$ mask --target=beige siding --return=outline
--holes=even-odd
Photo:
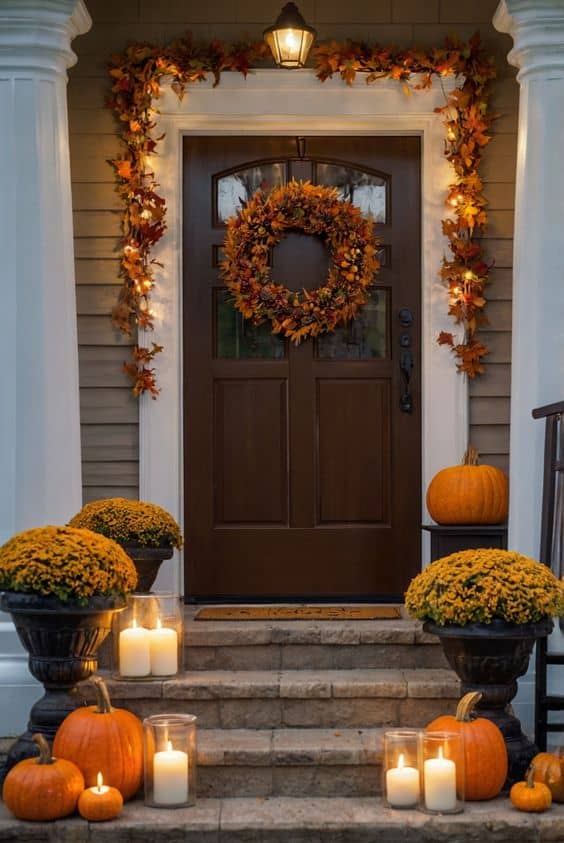
[[[79,63],[70,71],[69,94],[80,371],[82,435],[85,501],[111,495],[138,496],[138,408],[120,364],[128,357],[128,345],[134,342],[111,327],[109,316],[119,285],[117,251],[119,235],[119,205],[107,160],[120,154],[112,115],[103,105],[109,89],[106,64],[112,52],[120,52],[131,40],[165,43],[191,29],[195,39],[260,37],[265,26],[274,20],[283,4],[278,0],[158,0],[86,0],[94,23],[91,31],[73,42]],[[415,43],[428,48],[454,32],[466,39],[479,27],[486,46],[495,57],[500,73],[493,104],[499,114],[494,139],[486,151],[483,172],[491,222],[484,244],[495,265],[488,291],[490,324],[482,336],[491,349],[487,374],[471,384],[471,437],[489,462],[508,468],[511,323],[511,277],[518,87],[505,58],[512,45],[510,39],[495,32],[490,22],[498,0],[329,0],[300,0],[300,10],[317,29],[320,38],[352,38],[404,45]]]

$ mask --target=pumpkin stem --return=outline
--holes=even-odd
[[[32,740],[39,748],[39,757],[37,763],[41,765],[45,765],[52,764],[54,760],[52,757],[49,745],[43,734],[37,733],[32,736]]]
[[[535,788],[534,774],[535,770],[534,764],[531,764],[526,772],[526,776],[527,788]]]
[[[96,713],[105,714],[111,713],[113,711],[108,691],[104,681],[101,677],[97,676],[94,680],[97,702],[97,706]]]
[[[476,691],[474,692],[469,692],[462,697],[457,706],[456,715],[456,720],[460,722],[470,722],[472,718],[471,716],[475,707],[482,697],[482,693]]]
[[[469,465],[476,466],[478,463],[479,453],[477,449],[471,446],[469,446],[464,455],[463,461],[463,465]]]

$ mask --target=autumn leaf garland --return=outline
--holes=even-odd
[[[415,49],[399,50],[395,48],[348,41],[341,43],[334,41],[318,45],[312,52],[316,74],[322,82],[337,73],[350,86],[359,72],[365,74],[367,85],[384,78],[400,81],[407,93],[428,88],[436,81],[454,75],[461,84],[445,95],[445,105],[437,110],[443,116],[446,132],[444,153],[455,171],[446,200],[449,213],[442,225],[452,254],[444,259],[440,275],[448,289],[448,311],[462,331],[458,341],[450,332],[441,332],[437,341],[451,348],[459,370],[472,378],[484,371],[483,360],[489,349],[475,337],[480,325],[486,322],[484,290],[490,269],[479,239],[488,220],[479,168],[494,117],[489,110],[490,85],[495,76],[494,61],[483,52],[478,33],[467,44],[450,37],[442,47],[427,51]],[[112,314],[113,324],[130,336],[136,326],[150,330],[154,327],[149,298],[154,284],[155,263],[150,252],[166,231],[166,206],[146,157],[156,151],[160,138],[154,136],[154,111],[164,77],[181,99],[188,85],[212,77],[217,85],[224,70],[245,74],[269,54],[264,42],[226,45],[218,41],[198,46],[189,38],[178,39],[166,48],[137,44],[129,47],[111,62],[112,94],[108,103],[120,121],[120,135],[126,147],[123,159],[112,161],[118,189],[123,205],[120,275],[122,282],[118,302]],[[125,370],[132,379],[134,394],[150,393],[154,399],[159,392],[152,360],[163,348],[153,342],[151,348],[135,345]]]

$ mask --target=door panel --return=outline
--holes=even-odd
[[[286,381],[278,379],[216,380],[214,397],[215,417],[214,473],[216,494],[215,525],[252,523],[261,524],[287,523],[287,418]],[[272,454],[272,459],[265,471],[264,454]]]
[[[420,425],[420,151],[419,138],[309,137],[301,158],[294,137],[186,137],[184,149],[184,318],[186,593],[189,599],[397,599],[420,567],[421,432]],[[332,333],[296,346],[271,334],[268,325],[253,327],[233,309],[218,272],[226,219],[259,188],[266,190],[293,177],[329,184],[375,217],[382,265],[369,301],[356,320]],[[326,277],[329,256],[321,240],[291,231],[271,253],[272,278],[294,290],[316,288]],[[399,403],[403,390],[399,362],[407,340],[414,364],[411,382],[412,413],[401,412]],[[399,309],[408,307],[414,317],[411,327],[399,325]]]
[[[390,412],[388,383],[384,381],[340,379],[318,381],[318,410],[319,444],[317,460],[320,510],[319,522],[323,524],[346,523],[383,523],[389,510],[388,484],[390,448],[388,422]]]

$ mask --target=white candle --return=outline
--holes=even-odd
[[[456,807],[456,766],[454,761],[444,758],[442,747],[439,747],[438,757],[424,761],[424,783],[425,807],[431,811],[453,811]]]
[[[400,754],[398,760],[398,767],[387,769],[386,778],[386,792],[388,804],[393,807],[407,807],[416,805],[419,798],[419,771],[415,768],[404,765],[404,755]]]
[[[157,676],[168,676],[176,674],[178,670],[178,639],[176,630],[162,627],[160,619],[158,619],[156,628],[150,631],[150,652],[151,674]]]
[[[188,754],[178,750],[173,750],[171,741],[168,741],[166,751],[155,752],[153,762],[153,779],[154,803],[160,805],[178,805],[188,802]]]
[[[97,785],[88,789],[93,793],[99,795],[103,795],[109,791],[109,786],[103,784],[103,780],[102,773],[98,771],[97,776]]]
[[[148,676],[151,672],[150,649],[150,639],[149,630],[137,626],[135,619],[131,627],[120,632],[119,641],[119,664],[120,674],[125,677],[139,677]]]

